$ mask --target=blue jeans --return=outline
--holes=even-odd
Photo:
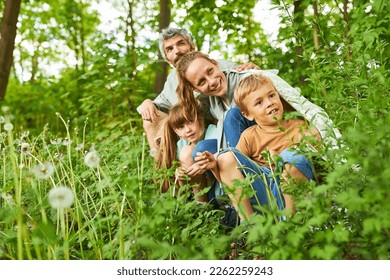
[[[229,110],[226,115],[223,126],[224,126],[224,131],[226,139],[227,147],[236,147],[236,146],[241,135],[244,130],[249,127],[256,124],[254,121],[250,121],[244,117],[238,107],[234,107]],[[208,151],[214,155],[218,150],[218,144],[216,139],[206,139],[198,142],[194,149],[192,155],[194,159],[197,152],[201,152]]]
[[[278,207],[281,210],[285,208],[285,203],[280,186],[280,179],[278,175],[280,174],[285,163],[288,163],[294,166],[304,174],[309,179],[314,179],[314,175],[311,166],[310,161],[303,155],[292,149],[287,149],[279,154],[280,159],[277,163],[276,171],[260,165],[235,148],[228,148],[219,153],[219,154],[230,151],[235,155],[237,162],[239,168],[244,177],[253,176],[255,180],[252,183],[252,187],[255,192],[255,196],[250,199],[252,205],[268,205],[272,206],[275,202]],[[275,177],[274,171],[278,173]]]
[[[208,151],[213,154],[217,153],[217,148],[218,144],[217,143],[217,139],[206,139],[197,143],[192,153],[192,156],[195,160],[196,154],[197,152],[201,152]],[[209,202],[216,198],[216,191],[219,187],[215,178],[211,188],[207,194],[208,200]],[[207,173],[212,176],[214,177],[211,171],[208,170]]]
[[[201,152],[208,151],[212,154],[214,154],[218,151],[217,146],[218,146],[217,139],[205,139],[207,140],[203,140],[197,143],[192,153],[192,156],[195,160],[196,154],[197,152]]]
[[[225,136],[227,145],[227,147],[236,147],[236,146],[241,135],[244,130],[249,127],[256,124],[255,121],[250,121],[244,117],[238,107],[232,107],[226,114],[223,126]]]

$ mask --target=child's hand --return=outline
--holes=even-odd
[[[204,153],[199,152],[197,153],[195,159],[196,162],[199,163],[200,167],[204,169],[205,170],[210,170],[216,168],[217,164],[216,160],[214,156],[214,155],[207,151],[203,152]]]
[[[175,171],[175,174],[176,180],[185,180],[187,176],[186,172],[187,168],[184,166],[180,166],[182,167],[178,167]]]
[[[197,162],[195,162],[195,163],[186,169],[185,174],[192,177],[197,175],[202,174],[204,173],[205,169],[201,167],[201,165]]]

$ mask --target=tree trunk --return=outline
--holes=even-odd
[[[349,60],[351,55],[352,49],[349,36],[350,26],[349,22],[348,7],[348,0],[344,0],[343,3],[343,11],[342,9],[343,18],[346,23],[346,28],[344,32],[344,36],[347,46],[347,50],[346,59]]]
[[[302,37],[304,33],[303,30],[305,25],[304,24],[304,13],[305,9],[304,5],[303,0],[297,0],[293,2],[295,3],[294,4],[293,25],[295,25],[296,31],[296,38],[297,44],[296,42],[295,53],[296,57],[295,62],[295,69],[301,69],[303,63],[302,58],[303,50],[303,39]],[[300,84],[304,84],[305,82],[306,77],[302,74],[298,79],[298,83]]]
[[[320,46],[319,33],[319,29],[318,22],[319,20],[318,5],[317,1],[314,1],[313,6],[314,13],[313,28],[313,36],[315,49],[318,50]]]
[[[134,6],[135,4],[133,0],[127,0],[128,7],[128,11],[126,21],[126,42],[127,62],[129,71],[126,74],[129,80],[132,85],[129,85],[129,96],[130,97],[126,98],[129,105],[129,112],[134,112],[134,102],[132,102],[132,98],[136,97],[137,87],[136,79],[137,73],[136,69],[137,65],[137,54],[135,45],[136,43],[136,31],[134,25],[135,21],[133,17],[134,15]],[[113,106],[117,106],[114,103]],[[113,113],[115,110],[113,107]]]
[[[158,95],[162,90],[168,74],[168,65],[163,59],[160,52],[158,54],[159,60],[158,65],[158,69],[156,73],[154,86],[154,90]],[[170,0],[160,0],[160,11],[159,26],[159,30],[160,32],[165,28],[169,26],[170,20],[170,13],[171,15],[170,6]]]
[[[8,83],[9,75],[13,59],[13,53],[17,27],[16,26],[21,4],[21,0],[6,0],[4,11],[2,27],[1,26],[0,49],[0,100],[4,99]]]

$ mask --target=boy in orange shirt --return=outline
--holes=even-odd
[[[315,137],[316,141],[320,141],[321,137],[317,129],[308,125],[307,120],[294,118],[285,120],[283,105],[279,95],[272,81],[268,78],[260,74],[251,74],[240,81],[234,94],[235,101],[244,116],[251,121],[255,121],[256,125],[248,128],[242,133],[236,148],[228,148],[219,153],[216,160],[209,152],[199,153],[195,160],[200,164],[205,164],[228,189],[232,189],[234,181],[250,176],[254,176],[255,180],[251,183],[256,195],[250,198],[245,195],[241,186],[230,192],[229,196],[241,219],[246,219],[254,212],[253,205],[271,205],[276,203],[279,209],[294,212],[294,206],[291,196],[283,193],[283,188],[280,187],[280,178],[274,174],[279,165],[283,168],[281,176],[286,184],[291,180],[298,181],[315,179],[309,160],[295,149],[303,139],[303,137],[311,136]],[[277,162],[269,158],[276,158],[282,159]]]

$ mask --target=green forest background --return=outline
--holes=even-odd
[[[388,1],[376,0],[271,1],[282,20],[275,40],[270,43],[260,23],[262,14],[255,13],[256,0],[171,0],[151,1],[115,0],[108,2],[118,14],[118,27],[108,33],[103,30],[98,12],[92,8],[100,0],[23,0],[19,13],[13,63],[5,96],[0,102],[0,193],[0,259],[389,259],[390,245],[390,130],[389,57],[390,17]],[[275,213],[270,211],[254,217],[252,226],[241,226],[229,231],[219,225],[224,212],[187,201],[186,195],[174,199],[170,193],[160,194],[158,182],[166,171],[154,170],[142,126],[136,107],[146,98],[154,98],[161,89],[169,67],[158,54],[157,37],[159,31],[171,22],[191,30],[198,49],[238,63],[250,61],[265,69],[278,69],[280,76],[292,85],[301,89],[303,95],[324,108],[342,133],[341,150],[325,150],[327,160],[320,169],[322,179],[319,184],[309,184],[295,193],[298,212],[288,221],[275,223]],[[65,211],[52,209],[47,200],[47,191],[58,185],[71,187],[75,195],[74,205]],[[55,172],[47,179],[34,178],[33,167],[42,162],[50,162]],[[100,166],[91,169],[84,164],[84,156],[91,149],[100,155]],[[63,66],[58,74],[51,72],[53,62]],[[0,0],[0,18],[3,14],[5,0]],[[244,237],[246,245],[238,245]]]

